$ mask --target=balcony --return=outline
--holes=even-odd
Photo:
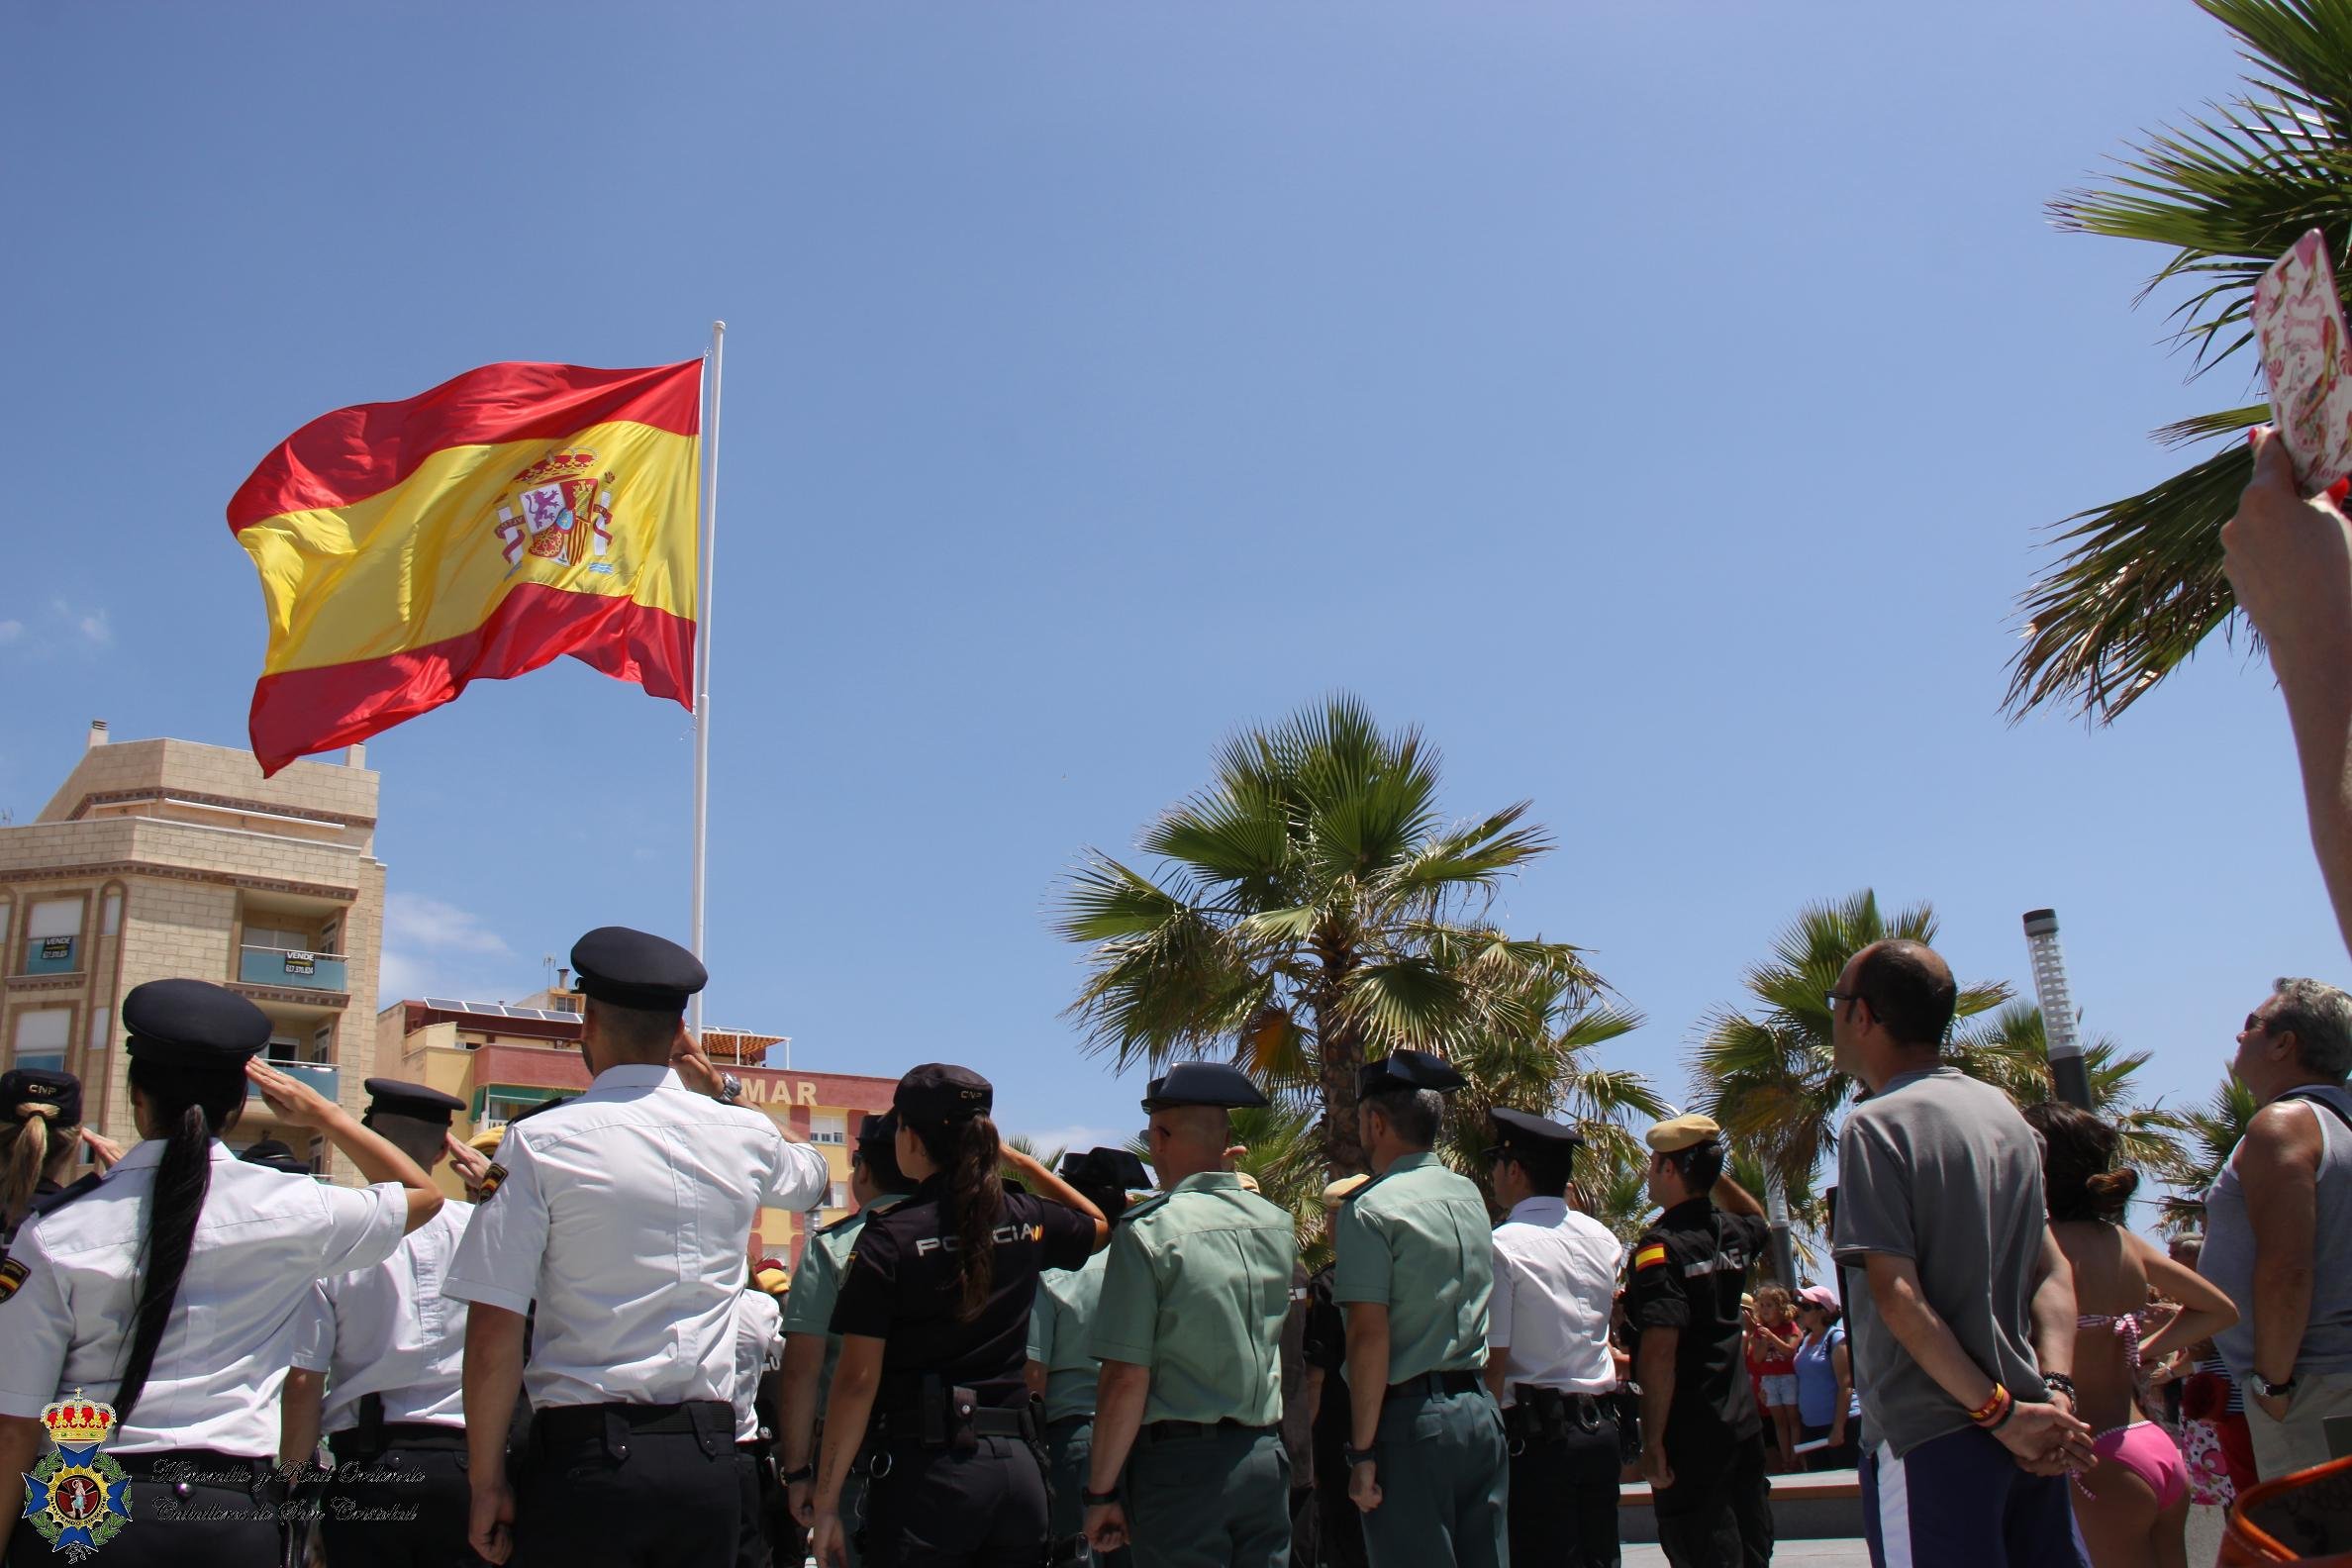
[[[34,936],[28,938],[23,972],[30,975],[67,974],[78,971],[79,936]]]
[[[338,992],[347,992],[346,958],[341,955],[250,945],[240,948],[240,983],[276,987]]]
[[[340,1077],[338,1068],[332,1064],[300,1061],[267,1056],[265,1060],[267,1065],[312,1088],[331,1102],[338,1099]],[[250,1112],[261,1112],[262,1104],[258,1091],[248,1085],[248,1106]]]

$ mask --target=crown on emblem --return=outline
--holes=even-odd
[[[86,1447],[102,1442],[116,1423],[116,1414],[112,1405],[88,1399],[78,1388],[72,1395],[45,1408],[40,1419],[59,1447]]]
[[[533,486],[558,480],[585,477],[594,471],[598,460],[594,452],[582,451],[553,453],[515,477],[515,484]]]

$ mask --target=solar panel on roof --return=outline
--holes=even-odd
[[[466,1003],[446,999],[426,997],[423,1004],[430,1009],[452,1012],[461,1012],[470,1011]]]

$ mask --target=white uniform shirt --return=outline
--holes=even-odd
[[[738,1444],[755,1440],[759,1434],[754,1402],[762,1375],[780,1368],[783,1348],[782,1309],[766,1291],[752,1287],[738,1292],[735,1313],[734,1350],[735,1385],[735,1440]]]
[[[1615,1236],[1595,1220],[1570,1210],[1563,1198],[1534,1197],[1518,1204],[1494,1233],[1494,1291],[1490,1302],[1489,1347],[1508,1347],[1505,1403],[1511,1405],[1516,1384],[1589,1395],[1611,1392],[1618,1385],[1607,1337],[1621,1248]]]
[[[209,1182],[186,1268],[134,1420],[107,1446],[118,1454],[196,1447],[244,1457],[273,1457],[278,1450],[281,1387],[318,1279],[381,1262],[399,1245],[407,1218],[406,1191],[395,1183],[348,1190],[243,1161],[217,1138],[212,1145]],[[91,1192],[30,1223],[9,1251],[26,1272],[20,1288],[0,1306],[0,1415],[37,1419],[45,1406],[76,1390],[112,1403],[134,1331],[145,1217],[165,1142],[151,1139],[135,1144]]]
[[[453,1298],[521,1313],[539,1303],[526,1386],[535,1408],[609,1402],[665,1405],[694,1401],[734,1402],[734,1306],[745,1279],[744,1245],[762,1205],[806,1212],[826,1196],[832,1180],[822,1152],[787,1140],[765,1115],[691,1092],[668,1067],[625,1065],[600,1072],[589,1090],[569,1102],[510,1126],[498,1152],[502,1181],[478,1206],[443,1288]]]
[[[382,1396],[384,1421],[463,1426],[461,1378],[467,1304],[443,1295],[443,1280],[474,1211],[471,1205],[447,1201],[434,1219],[407,1235],[391,1257],[369,1268],[327,1279],[316,1285],[292,1364],[310,1371],[329,1373],[321,1430],[335,1434],[359,1424],[358,1401],[370,1393]]]

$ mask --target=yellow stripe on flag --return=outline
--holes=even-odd
[[[1661,1243],[1652,1243],[1638,1249],[1634,1256],[1633,1265],[1636,1270],[1665,1265],[1667,1259],[1667,1251]]]
[[[394,488],[340,508],[286,513],[245,526],[238,534],[259,568],[270,629],[264,675],[378,658],[465,635],[482,626],[515,587],[527,583],[600,597],[622,597],[690,622],[696,619],[696,489],[700,440],[627,420],[589,427],[553,442],[543,440],[446,447],[432,453]],[[547,483],[586,485],[584,513],[556,534],[534,536],[526,512],[527,475],[554,456],[591,455],[594,461],[561,465],[542,477]]]

